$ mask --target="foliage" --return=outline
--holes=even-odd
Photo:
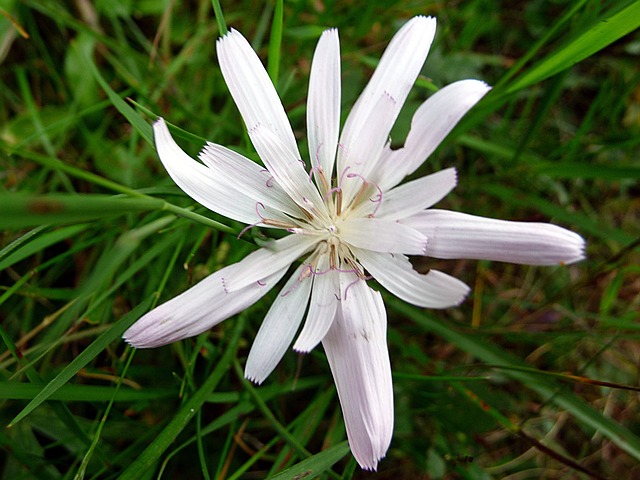
[[[640,424],[638,420],[640,265],[639,145],[640,141],[640,1],[595,2],[558,0],[441,2],[325,1],[250,2],[166,1],[4,0],[0,5],[0,182],[0,326],[1,476],[6,479],[109,478],[341,478],[631,478],[640,475]],[[348,112],[393,33],[407,19],[420,13],[438,17],[438,34],[427,63],[392,134],[394,145],[401,145],[414,110],[432,91],[461,78],[480,78],[495,86],[424,166],[421,173],[456,166],[460,185],[443,203],[446,208],[505,219],[551,221],[581,233],[588,241],[588,260],[569,267],[547,268],[464,261],[428,261],[416,266],[450,271],[474,287],[472,295],[460,308],[425,312],[388,297],[390,349],[395,378],[396,424],[393,444],[377,473],[363,474],[348,453],[342,419],[322,349],[302,357],[291,352],[263,386],[255,387],[241,378],[242,363],[272,296],[200,337],[151,351],[134,351],[118,339],[122,331],[155,303],[171,298],[209,273],[241,258],[253,248],[251,239],[235,239],[242,226],[195,205],[169,180],[154,152],[150,122],[160,115],[182,128],[181,143],[194,156],[207,138],[256,158],[215,60],[215,39],[228,26],[242,31],[265,60],[305,152],[304,108],[310,61],[318,35],[329,26],[339,28],[343,60],[343,115]]]

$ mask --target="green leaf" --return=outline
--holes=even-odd
[[[246,315],[241,315],[236,321],[236,326],[225,352],[217,363],[216,367],[211,374],[155,439],[133,463],[118,478],[122,480],[139,480],[146,473],[173,442],[202,406],[229,368],[236,353],[237,346],[246,321]]]
[[[22,236],[17,240],[6,247],[0,253],[0,270],[3,270],[28,257],[39,252],[43,252],[48,247],[68,238],[74,237],[89,227],[89,225],[81,224],[62,228],[36,236],[33,240],[32,237],[43,229],[41,228],[35,229]],[[2,221],[0,216],[0,222]]]
[[[93,75],[98,83],[105,92],[115,108],[121,113],[140,134],[150,145],[154,146],[152,127],[129,105],[114,91],[104,79],[95,65],[88,53],[80,52],[85,60],[86,66]],[[76,46],[72,45],[72,48],[79,48]]]
[[[640,461],[640,438],[618,423],[594,409],[573,393],[564,389],[562,385],[550,379],[520,369],[528,367],[526,363],[508,352],[484,340],[477,335],[471,335],[460,332],[448,325],[437,320],[426,313],[395,298],[387,297],[387,303],[396,311],[411,318],[417,324],[426,330],[436,334],[486,363],[508,367],[502,370],[503,374],[521,382],[523,386],[536,392],[543,400],[552,402],[569,412],[584,425],[590,427],[611,440],[622,449]]]
[[[9,426],[14,425],[23,419],[43,402],[50,398],[53,394],[74,376],[80,369],[84,367],[107,347],[111,343],[115,340],[120,338],[126,329],[138,319],[143,313],[147,311],[153,300],[153,297],[149,297],[126,315],[116,323],[108,330],[102,334],[88,347],[72,361],[30,401],[27,405],[11,422]]]
[[[49,396],[48,400],[91,402],[106,402],[110,401],[114,394],[115,387],[82,385],[64,385]],[[130,401],[150,400],[169,397],[175,397],[179,394],[177,390],[157,388],[133,389],[121,389],[115,394],[115,401]],[[4,381],[0,383],[0,399],[7,399],[24,400],[33,399],[42,389],[41,385]]]
[[[3,207],[0,211],[0,229],[17,229],[46,224],[60,224],[79,223],[133,212],[162,209],[165,203],[163,200],[148,197],[144,198],[129,198],[95,194],[89,195],[56,194],[46,195],[9,194],[0,194],[0,203]]]
[[[316,478],[349,453],[350,451],[348,443],[345,441],[308,458],[278,474],[268,477],[271,480],[293,480],[312,479]]]
[[[591,28],[549,55],[522,75],[515,79],[507,89],[507,93],[512,93],[540,82],[572,66],[597,52],[640,27],[640,1],[636,1],[625,8],[599,22]]]

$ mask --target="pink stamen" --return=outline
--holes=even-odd
[[[256,213],[261,220],[264,221],[265,219],[262,215],[258,210],[258,207],[260,207],[264,210],[266,210],[266,209],[265,205],[261,202],[256,202],[256,207],[255,209]]]
[[[253,224],[248,225],[240,231],[238,235],[237,234],[237,239],[240,239],[247,231],[256,226],[262,222],[258,222]]]
[[[369,184],[367,180],[360,174],[356,173],[349,173],[347,176],[347,178],[360,178],[364,184]]]
[[[270,176],[265,183],[265,185],[269,188],[273,187],[273,182],[275,179],[271,174]],[[260,173],[270,173],[268,169],[263,169],[259,171],[261,172]]]
[[[316,165],[318,167],[320,167],[319,154],[320,150],[323,145],[323,143],[321,143],[317,146],[315,155]]]
[[[350,166],[347,166],[343,171],[341,174],[340,178],[339,178],[337,187],[340,191],[341,189],[343,180],[345,176],[346,174],[347,176],[347,172],[350,168]]]
[[[261,221],[248,225],[240,231],[240,232],[237,237],[237,239],[239,239],[250,229],[256,226],[265,221],[265,219],[262,215],[258,210],[258,207],[261,207],[266,210],[266,208],[263,203],[259,202],[256,202],[256,205],[255,210],[257,215],[261,220]]]
[[[326,201],[331,194],[341,192],[341,190],[339,187],[335,187],[331,189],[324,195],[323,200],[324,201]]]
[[[369,218],[373,218],[377,212],[381,205],[382,201],[383,193],[381,189],[376,183],[372,184],[378,191],[378,195],[375,196],[368,199],[372,202],[376,202],[377,204],[374,210],[370,215],[369,213]]]

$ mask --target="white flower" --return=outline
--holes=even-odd
[[[414,270],[406,255],[423,255],[439,258],[473,258],[543,265],[566,264],[583,259],[584,242],[579,235],[549,224],[506,222],[430,208],[456,186],[456,170],[448,169],[397,186],[404,177],[416,171],[461,118],[490,88],[478,80],[462,80],[446,87],[429,98],[416,112],[403,149],[390,150],[388,135],[422,67],[435,34],[436,19],[419,16],[406,23],[392,39],[370,81],[339,132],[341,93],[338,31],[326,30],[319,40],[311,68],[307,110],[310,168],[305,170],[288,117],[262,64],[244,37],[235,30],[218,40],[217,49],[222,72],[265,168],[224,146],[208,143],[199,155],[202,164],[190,158],[173,140],[162,118],[154,126],[157,151],[170,176],[193,199],[221,215],[252,225],[286,230],[291,233],[260,248],[238,263],[219,270],[190,289],[146,314],[123,335],[135,348],[155,347],[199,334],[253,304],[275,286],[295,261],[302,258],[266,315],[247,359],[245,376],[261,384],[283,356],[307,314],[293,349],[306,353],[322,342],[334,377],[353,455],[364,469],[374,469],[389,447],[393,426],[393,396],[390,364],[386,341],[386,314],[381,295],[366,284],[371,277],[400,298],[419,307],[445,308],[460,304],[470,289],[462,282],[435,269],[424,275]]]

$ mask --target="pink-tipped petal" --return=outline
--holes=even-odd
[[[230,292],[225,288],[223,280],[227,270],[239,264],[235,264],[217,271],[183,293],[164,303],[147,313],[131,326],[123,335],[124,341],[137,348],[150,348],[164,345],[200,334],[252,305],[273,288],[288,269],[283,268],[267,277],[262,278],[234,292]]]
[[[194,200],[213,211],[222,215],[251,225],[261,220],[256,210],[256,202],[244,193],[236,186],[231,186],[220,181],[211,169],[193,159],[182,150],[173,139],[162,117],[153,125],[156,148],[160,159],[171,177],[178,186]],[[271,214],[276,218],[282,217],[281,213],[274,210],[262,211],[265,216]]]
[[[584,256],[585,243],[583,238],[577,234],[563,228],[548,223],[516,222],[493,219],[456,212],[433,209],[425,211],[401,221],[419,230],[429,238],[427,255],[435,258],[452,259],[482,259],[532,265],[554,265],[569,264],[582,260]]]
[[[307,120],[309,151],[312,166],[321,168],[326,180],[330,182],[333,172],[334,164],[339,135],[340,119],[341,85],[340,70],[340,52],[338,32],[335,28],[324,32],[319,41],[314,54],[311,67],[307,105]],[[316,173],[317,185],[322,188],[322,184]]]
[[[343,289],[349,287],[330,330],[322,342],[325,350],[336,386],[344,418],[351,451],[362,468],[368,470],[376,470],[378,461],[385,456],[392,437],[394,417],[393,390],[390,364],[386,338],[386,314],[381,295],[368,287],[365,281],[359,280],[355,284],[343,285]],[[352,278],[345,277],[346,281],[351,282]]]
[[[370,274],[383,286],[390,292],[411,304],[422,307],[438,309],[451,307],[460,304],[469,292],[469,287],[459,280],[442,272],[435,270],[431,270],[426,274],[421,274],[415,271],[405,255],[379,253],[361,249],[353,249],[358,259]]]
[[[411,127],[403,148],[387,152],[379,163],[375,177],[370,180],[377,182],[382,189],[386,190],[396,185],[407,175],[411,174],[427,159],[446,137],[458,122],[491,88],[485,83],[477,80],[470,79],[456,82],[441,89],[424,102],[415,113],[412,119]]]
[[[271,130],[289,150],[297,152],[297,144],[290,124],[283,106],[273,84],[260,60],[247,40],[237,31],[232,29],[224,36],[218,39],[216,46],[221,70],[226,83],[249,131],[258,125],[262,125]]]
[[[381,152],[388,139],[389,133],[425,61],[435,34],[436,20],[431,17],[417,16],[408,21],[394,36],[385,51],[372,77],[349,114],[345,123],[340,140],[342,147],[338,151],[338,175],[348,166],[365,177],[374,170]],[[350,200],[357,190],[358,186],[351,183],[345,186],[345,199]]]
[[[329,255],[325,254],[318,258],[316,268],[313,272],[313,288],[308,314],[303,328],[294,345],[294,350],[304,353],[311,351],[324,337],[331,326],[339,303],[339,273],[330,269]]]
[[[261,325],[252,345],[245,367],[245,378],[259,384],[264,381],[278,364],[291,343],[306,311],[312,284],[312,278],[304,274],[309,265],[301,264],[286,283],[274,301]]]

